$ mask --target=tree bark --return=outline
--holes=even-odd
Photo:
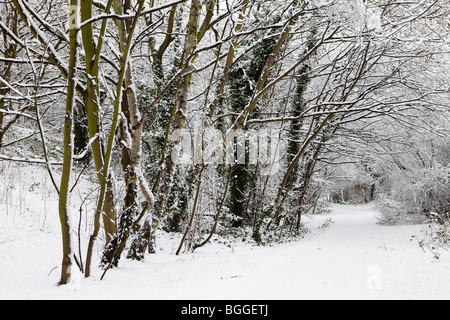
[[[105,152],[105,157],[102,172],[101,188],[94,219],[94,230],[89,241],[86,262],[86,268],[85,275],[87,278],[90,274],[90,269],[94,243],[98,235],[100,228],[100,217],[104,211],[104,204],[106,191],[110,168],[113,146],[121,112],[121,107],[123,95],[123,85],[129,65],[129,59],[131,52],[133,37],[139,17],[143,10],[145,2],[144,0],[140,0],[139,5],[136,11],[136,15],[130,23],[128,34],[124,48],[123,46],[119,75],[116,87],[116,98],[114,102],[114,110],[109,137]]]
[[[142,227],[133,240],[128,256],[129,259],[138,260],[142,260],[155,230],[164,211],[172,186],[173,178],[178,160],[178,153],[177,148],[180,143],[186,119],[186,111],[189,89],[191,82],[191,75],[186,74],[180,82],[177,94],[177,111],[174,118],[172,136],[166,150],[168,150],[164,164],[165,164],[154,205]],[[199,16],[202,5],[200,0],[192,0],[191,5],[188,25],[187,28],[187,35],[183,57],[182,70],[191,65],[192,59],[191,54],[197,46],[198,37],[197,39]]]
[[[72,257],[70,219],[70,211],[69,207],[70,203],[70,197],[69,193],[70,187],[70,178],[72,170],[73,152],[73,112],[75,100],[76,72],[78,61],[78,50],[79,46],[78,39],[78,27],[76,24],[78,20],[78,14],[77,9],[79,5],[78,0],[70,0],[70,8],[69,19],[77,19],[73,25],[74,20],[68,23],[71,27],[69,32],[70,44],[70,55],[68,80],[66,104],[66,108],[64,124],[64,153],[59,200],[59,214],[61,227],[63,255],[60,284],[63,285],[69,283],[71,275]]]

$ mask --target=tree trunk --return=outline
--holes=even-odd
[[[106,24],[106,18],[102,25],[97,46],[94,42],[93,29],[92,24],[88,24],[82,28],[82,36],[87,75],[86,79],[87,83],[86,90],[87,122],[90,140],[99,135],[99,94],[100,90],[99,88],[98,67]],[[110,243],[111,237],[115,230],[114,193],[112,177],[110,175],[107,180],[107,186],[105,198],[105,209],[102,216],[105,230],[106,243]],[[92,141],[91,147],[93,153],[94,163],[100,185],[103,179],[102,172],[104,161],[104,152],[100,137]],[[92,19],[93,0],[81,0],[81,22]],[[110,10],[112,5],[112,1],[106,9],[107,14]]]
[[[68,82],[67,90],[66,107],[64,126],[64,151],[63,166],[61,180],[59,202],[59,213],[62,236],[63,255],[60,284],[63,285],[69,283],[71,275],[72,256],[70,222],[69,218],[70,214],[69,206],[70,202],[69,192],[70,188],[70,178],[72,170],[73,152],[73,110],[75,101],[76,71],[78,60],[78,50],[79,46],[78,39],[78,28],[77,24],[78,18],[78,14],[77,9],[79,4],[77,0],[71,0],[70,5],[70,10],[69,19],[75,19],[75,21],[70,21],[69,24],[71,27],[69,32],[70,44],[70,56]]]
[[[178,155],[177,148],[180,143],[186,119],[186,111],[189,89],[191,82],[191,77],[189,74],[184,76],[180,83],[177,94],[177,111],[174,118],[172,135],[167,150],[168,150],[165,161],[164,171],[162,174],[160,184],[155,203],[143,226],[134,239],[128,255],[128,259],[142,260],[155,230],[164,211],[172,186],[173,178],[178,160]],[[187,35],[181,68],[183,70],[190,66],[192,58],[191,55],[197,45],[198,24],[200,12],[202,5],[200,0],[192,0],[188,25],[187,30]]]
[[[134,225],[138,215],[139,206],[137,200],[139,187],[147,200],[150,209],[153,201],[150,197],[150,191],[145,189],[143,180],[144,178],[140,169],[141,138],[142,134],[142,127],[139,122],[137,106],[132,77],[131,67],[131,63],[129,63],[125,81],[124,96],[122,102],[122,107],[123,115],[121,121],[120,131],[122,140],[122,166],[124,174],[125,187],[126,191],[124,205],[117,230],[113,238],[104,251],[102,259],[103,268],[107,268],[111,265],[117,267],[121,256],[129,236],[133,231]]]
[[[121,108],[124,88],[123,85],[125,79],[129,68],[129,59],[131,52],[133,37],[140,15],[144,8],[145,0],[140,0],[134,19],[130,22],[129,27],[128,36],[125,44],[122,48],[122,54],[118,80],[116,86],[116,98],[114,102],[114,113],[112,119],[110,132],[107,145],[105,152],[105,157],[102,172],[101,188],[94,219],[94,230],[89,240],[86,262],[86,270],[85,275],[87,278],[90,274],[90,268],[94,243],[98,235],[100,227],[100,217],[104,212],[105,209],[104,204],[108,180],[106,177],[110,178],[110,166],[114,142],[119,121],[121,117]]]

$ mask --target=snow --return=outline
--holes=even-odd
[[[436,260],[433,253],[419,246],[418,241],[423,235],[426,225],[384,226],[377,224],[377,212],[369,206],[332,205],[330,214],[304,217],[304,223],[310,231],[303,239],[271,246],[255,246],[246,242],[231,240],[225,243],[216,241],[198,249],[193,253],[174,255],[182,235],[159,233],[157,240],[157,254],[146,256],[144,263],[123,259],[118,269],[109,270],[104,279],[100,281],[102,271],[94,265],[92,277],[85,279],[76,271],[68,286],[57,286],[60,271],[61,247],[57,210],[57,198],[45,176],[44,168],[31,166],[6,167],[4,162],[0,162],[2,173],[0,179],[0,299],[89,299],[214,300],[218,299],[235,300],[360,299],[450,299],[450,265],[449,253],[443,249],[439,251],[440,259]],[[97,242],[96,263],[102,246]],[[72,269],[78,270],[75,264]]]

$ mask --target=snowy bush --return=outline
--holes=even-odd
[[[365,204],[374,200],[377,190],[377,188],[379,173],[367,163],[363,161],[361,162],[347,165],[343,165],[335,168],[333,174],[334,178],[328,182],[327,193],[327,200],[333,203],[346,204]]]
[[[412,238],[416,239],[419,245],[424,252],[429,251],[433,254],[435,260],[439,260],[441,255],[438,249],[448,249],[450,242],[450,221],[447,216],[447,220],[443,221],[432,221],[422,232],[422,236],[413,236]]]
[[[348,0],[317,0],[312,3],[319,8],[324,8],[325,13],[331,21],[341,23],[345,28],[357,33],[361,32],[366,28],[370,30],[374,29],[376,30],[381,29],[381,21],[380,14],[367,8],[362,0],[346,1]]]
[[[443,224],[447,221],[450,213],[450,187],[448,179],[448,168],[442,167],[426,169],[418,171],[410,171],[396,175],[392,180],[392,186],[391,193],[380,199],[381,209],[383,215],[382,222],[390,224],[404,222],[423,222],[430,219]]]

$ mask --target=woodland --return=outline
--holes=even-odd
[[[58,200],[58,209],[62,247],[59,285],[69,284],[74,267],[87,278],[99,267],[104,275],[126,259],[141,261],[155,253],[158,231],[180,234],[176,256],[207,246],[215,235],[238,237],[262,245],[301,238],[306,229],[302,217],[327,212],[327,203],[375,204],[383,214],[381,225],[419,223],[432,220],[440,226],[439,239],[443,245],[450,239],[450,42],[450,2],[444,0],[28,0],[2,0],[0,6],[0,162],[38,165],[46,169],[46,178]],[[100,264],[94,259],[100,246]]]

